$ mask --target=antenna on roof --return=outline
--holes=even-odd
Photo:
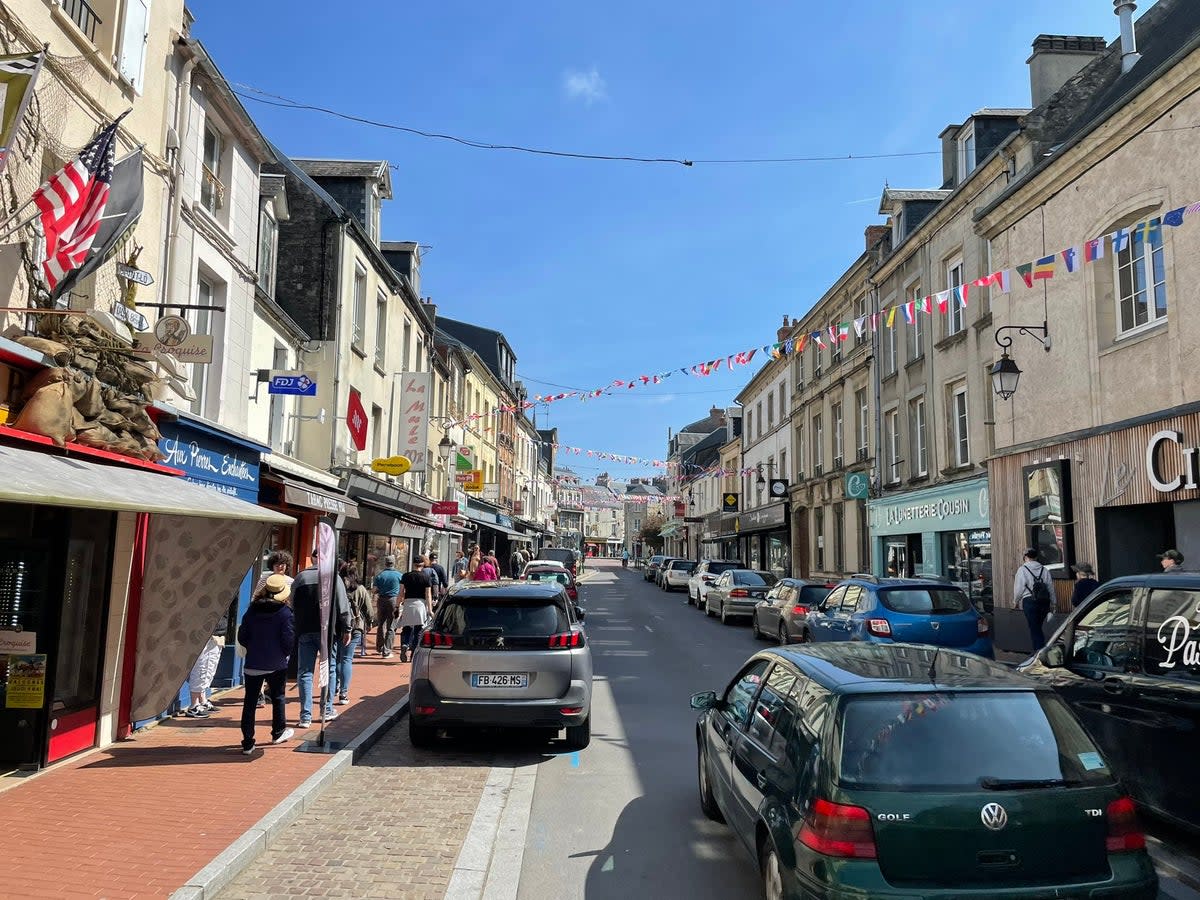
[[[928,677],[931,683],[936,685],[936,666],[938,655],[940,652],[940,646],[935,649],[935,651],[928,672]]]

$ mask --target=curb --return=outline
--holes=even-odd
[[[1200,892],[1200,869],[1194,861],[1182,856],[1179,850],[1151,835],[1147,835],[1147,849],[1156,868],[1160,874],[1166,874],[1192,890]]]
[[[325,790],[348,768],[356,762],[375,744],[385,731],[402,718],[407,711],[410,696],[404,697],[369,725],[342,750],[337,752],[319,769],[209,863],[201,869],[170,895],[171,900],[211,900],[266,849],[291,822],[316,803]]]

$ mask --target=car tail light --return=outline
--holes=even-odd
[[[977,621],[977,633],[980,635],[985,635],[989,633],[990,627],[987,620],[984,616],[980,616]]]
[[[561,715],[577,715],[583,711],[583,707],[563,707],[559,709]]]
[[[822,855],[845,858],[873,859],[877,856],[873,829],[869,812],[861,807],[838,804],[822,799],[817,799],[802,824],[798,836],[799,842]]]
[[[548,644],[549,648],[573,648],[585,646],[585,638],[582,632],[574,631],[555,634],[550,636]]]
[[[418,715],[431,715],[435,714],[437,710],[437,706],[417,706],[413,708],[413,712]]]
[[[445,633],[429,631],[424,631],[421,636],[421,646],[439,648],[443,647],[448,648],[453,646],[453,636]]]
[[[567,586],[567,593],[570,599],[575,600],[578,598],[578,594],[577,589],[574,585]]]
[[[717,580],[716,576],[706,574],[701,575],[702,582],[711,583]]]
[[[1109,853],[1135,851],[1145,849],[1146,840],[1136,814],[1134,803],[1127,795],[1109,803],[1107,809],[1108,831],[1106,841],[1106,848]]]
[[[730,591],[728,597],[739,597],[744,598],[749,596],[749,592],[744,589],[737,588]]]
[[[880,618],[872,618],[867,621],[868,629],[871,634],[879,636],[890,636],[892,632],[888,620]]]
[[[792,616],[808,616],[808,606],[792,606]]]

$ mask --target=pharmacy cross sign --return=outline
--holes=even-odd
[[[369,419],[361,402],[359,391],[350,391],[346,422],[355,448],[360,451],[364,450],[366,446]]]

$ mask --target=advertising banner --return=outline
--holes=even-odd
[[[410,472],[425,472],[428,447],[429,418],[432,396],[432,373],[405,373],[401,379],[401,409],[398,453],[412,461]]]

